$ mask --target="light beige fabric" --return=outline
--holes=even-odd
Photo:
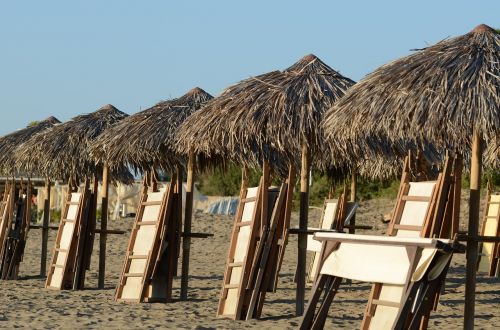
[[[350,239],[363,241],[363,243],[351,243],[343,242],[325,261],[320,273],[359,281],[389,284],[404,285],[406,282],[410,264],[406,248],[400,244],[406,243],[428,245],[436,242],[436,239],[416,238],[382,237],[381,236],[341,234],[333,233],[318,233],[314,236],[319,239],[326,238]],[[430,248],[422,249],[422,253],[415,271],[413,275],[414,280],[419,280],[427,270],[432,260],[436,254],[437,249]],[[449,240],[439,240],[445,243],[449,243]]]
[[[156,224],[149,224],[147,225],[141,225],[137,231],[136,237],[132,249],[132,255],[149,255],[153,247],[154,238],[156,231]],[[120,299],[141,299],[141,294],[143,277],[126,277],[121,296]],[[144,212],[141,221],[152,221],[156,222],[159,221],[161,205],[148,205],[144,207]],[[147,264],[147,259],[131,259],[128,271],[130,273],[144,274]],[[156,192],[154,193],[148,193],[146,202],[160,202],[163,200],[165,192]]]
[[[251,226],[244,226],[239,228],[239,231],[237,235],[235,248],[233,262],[244,262],[246,256],[248,251],[248,247],[250,240]],[[238,295],[238,288],[231,288],[227,290],[227,297],[222,310],[222,315],[234,315],[236,311]],[[248,202],[244,204],[241,223],[242,222],[252,221],[256,202]],[[242,266],[232,267],[229,282],[229,284],[238,284],[241,282],[242,270]],[[258,191],[258,187],[247,188],[247,193],[246,198],[252,198],[257,196]]]
[[[423,226],[426,214],[428,208],[429,202],[413,201],[406,201],[404,205],[403,213],[402,214],[400,224],[405,225]],[[408,196],[416,196],[431,197],[433,190],[436,185],[436,181],[431,181],[427,182],[410,182],[410,187],[408,192]],[[398,230],[397,235],[395,236],[406,237],[419,237],[420,235],[419,231]]]
[[[307,228],[311,230],[320,229],[325,229],[323,230],[331,229],[334,219],[338,203],[336,202],[326,202],[324,210],[323,220],[321,225],[319,228],[311,227]],[[313,252],[321,252],[321,242],[317,241],[318,240],[313,239],[313,234],[307,235],[307,250]]]
[[[62,225],[62,231],[58,249],[69,251],[73,239],[73,235],[75,227],[75,223],[69,222],[64,222]],[[48,287],[60,288],[62,284],[64,274],[63,273],[64,269],[59,267],[55,267]],[[79,205],[69,205],[68,211],[66,217],[67,220],[76,220],[78,213]],[[63,251],[57,252],[57,255],[55,265],[60,266],[64,266],[65,262],[67,258],[67,252]],[[77,192],[71,194],[71,202],[80,202],[81,193],[75,193]]]
[[[497,236],[499,223],[498,224],[497,216],[500,210],[500,204],[490,204],[486,211],[487,218],[486,219],[484,233],[485,236]],[[479,263],[478,271],[489,273],[490,267],[492,261],[495,243],[491,242],[483,242],[482,246],[480,262]],[[490,195],[490,202],[500,202],[500,195]]]

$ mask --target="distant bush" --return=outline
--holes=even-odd
[[[61,218],[61,212],[60,210],[52,209],[50,211],[50,222],[52,222],[59,223]],[[36,212],[37,222],[42,222],[43,220],[43,210],[38,210],[37,214]]]
[[[237,196],[239,193],[241,182],[241,167],[234,165],[229,165],[225,170],[218,168],[212,172],[203,174],[200,178],[198,188],[203,194],[217,196]],[[249,186],[257,186],[261,175],[260,171],[251,168],[249,175]]]
[[[481,185],[484,189],[486,186],[488,181],[489,181],[491,185],[493,190],[496,191],[500,190],[500,172],[493,170],[486,170],[485,172],[484,170],[481,180]],[[467,173],[463,175],[462,186],[464,188],[468,188],[470,184],[470,175]]]
[[[199,180],[198,188],[200,192],[206,195],[221,196],[238,196],[241,183],[241,167],[234,165],[230,165],[224,170],[218,169],[210,173],[203,174]],[[378,198],[388,198],[392,199],[396,198],[400,183],[399,178],[385,181],[375,180],[358,179],[357,190],[357,196],[358,200],[366,200]],[[327,197],[331,186],[330,180],[324,175],[322,175],[318,172],[313,171],[309,197],[310,205],[319,206],[323,204],[323,200]],[[500,190],[500,173],[497,171],[485,171],[482,180],[482,186],[485,187],[488,180],[491,182],[494,190]],[[250,172],[249,185],[254,187],[258,185],[261,174],[261,170],[252,169]],[[300,184],[299,178],[297,178],[297,182],[294,188],[294,208],[298,207]],[[334,197],[338,197],[343,187],[343,183],[334,184],[335,190]],[[469,185],[469,175],[464,174],[462,182],[462,187],[466,189]],[[350,182],[346,182],[348,192],[350,187]],[[278,180],[272,183],[278,185]]]
[[[234,165],[230,165],[225,170],[217,169],[210,173],[203,174],[199,180],[198,188],[200,192],[206,195],[221,196],[238,196],[241,183],[241,168]],[[399,180],[385,181],[377,181],[359,180],[357,196],[359,200],[364,200],[381,197],[395,198],[399,185]],[[324,198],[328,196],[331,184],[327,176],[322,175],[318,172],[313,171],[309,197],[311,205],[322,205]],[[249,185],[254,187],[258,185],[261,174],[261,170],[250,169]],[[298,205],[300,186],[300,181],[297,177],[294,199],[297,201],[293,205]],[[343,187],[343,184],[335,184],[335,196],[338,196]],[[348,191],[351,183],[346,182]],[[272,183],[278,186],[279,182],[276,181]]]

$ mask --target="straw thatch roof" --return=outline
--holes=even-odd
[[[323,125],[329,143],[341,148],[350,158],[353,154],[369,156],[373,150],[386,153],[404,152],[410,140],[422,145],[431,142],[439,148],[455,150],[465,153],[466,158],[470,146],[473,129],[477,128],[485,141],[490,144],[487,149],[485,158],[490,165],[494,162],[498,162],[500,134],[500,35],[488,26],[481,25],[465,35],[445,40],[381,67],[362,80],[347,92],[345,96],[327,112]],[[390,140],[393,149],[389,150],[380,144]],[[348,137],[339,142],[339,138]]]
[[[29,125],[25,128],[15,131],[0,138],[0,173],[10,176],[18,174],[15,168],[15,151],[18,146],[27,141],[34,135],[51,127],[61,121],[52,116],[44,120]]]
[[[180,124],[189,116],[196,111],[209,100],[214,97],[200,88],[195,88],[179,98],[161,102],[150,108],[130,116],[123,120],[100,136],[91,146],[92,155],[102,161],[108,161],[111,167],[121,166],[127,164],[142,170],[147,170],[153,167],[159,167],[168,171],[174,170],[177,164],[183,164],[185,157],[174,150],[174,136]]]
[[[102,163],[97,163],[91,158],[88,150],[90,143],[105,131],[127,116],[127,115],[109,104],[92,113],[80,115],[68,121],[41,132],[35,135],[17,149],[16,165],[21,169],[28,172],[36,172],[54,179],[65,179],[72,175],[76,175],[82,178],[87,175],[91,175],[102,170]],[[132,181],[132,175],[124,168],[111,172],[111,179],[127,182]]]
[[[189,117],[181,126],[177,135],[178,150],[185,153],[192,149],[196,152],[210,156],[220,156],[253,166],[259,164],[264,158],[279,168],[283,163],[294,162],[300,165],[300,150],[303,143],[307,144],[313,154],[322,148],[322,132],[319,127],[324,111],[334,104],[354,82],[335,71],[314,55],[308,55],[284,71],[275,71],[249,78],[226,89],[221,95],[210,102],[201,110]]]

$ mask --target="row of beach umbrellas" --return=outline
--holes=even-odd
[[[195,88],[179,98],[162,102],[148,109],[129,116],[110,105],[90,114],[81,115],[61,124],[53,117],[0,138],[0,171],[5,175],[38,175],[54,179],[67,179],[72,176],[109,177],[114,181],[131,182],[130,170],[147,171],[159,168],[167,172],[188,169],[188,199],[191,193],[196,159],[213,164],[230,161],[246,166],[257,167],[266,162],[280,174],[285,174],[290,166],[301,170],[301,200],[300,228],[307,229],[308,182],[311,168],[335,169],[343,173],[356,171],[368,177],[386,177],[397,172],[395,164],[410,149],[421,150],[429,160],[436,161],[448,150],[463,155],[470,165],[470,211],[468,226],[465,328],[473,328],[475,281],[475,268],[477,257],[481,170],[485,167],[498,170],[500,164],[500,34],[487,25],[479,25],[469,33],[442,41],[380,67],[357,83],[334,70],[314,55],[307,55],[288,68],[251,77],[225,89],[219,96],[214,98],[200,88]],[[305,235],[299,235],[298,264],[305,262]],[[304,298],[298,289],[297,313],[302,314]],[[190,226],[192,216],[189,209],[185,215],[185,222]]]

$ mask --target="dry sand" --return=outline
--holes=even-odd
[[[262,320],[238,321],[219,319],[215,317],[232,225],[232,217],[207,215],[199,213],[195,215],[193,231],[214,233],[214,237],[206,239],[193,239],[189,300],[167,304],[133,304],[117,303],[113,301],[114,290],[121,268],[129,235],[114,235],[108,238],[106,290],[92,289],[97,286],[97,271],[98,239],[96,239],[92,269],[87,274],[87,291],[56,291],[44,289],[44,279],[38,277],[41,239],[40,230],[34,230],[30,232],[24,260],[21,265],[19,281],[0,281],[0,328],[26,327],[31,328],[111,328],[127,329],[138,328],[224,328],[228,329],[245,328],[280,328],[295,329],[300,323],[300,318],[294,317],[295,303],[295,287],[293,281],[296,259],[296,237],[290,239],[281,273],[278,291],[267,295]],[[432,314],[429,329],[462,329],[465,255],[455,255],[447,278],[445,292],[441,299],[437,312]],[[337,328],[354,329],[359,327],[369,291],[370,285],[363,283],[355,283],[351,285],[344,284],[332,305],[326,328]],[[476,324],[478,329],[492,329],[500,326],[500,280],[479,275],[478,279],[476,311]],[[382,234],[387,226],[381,222],[383,214],[389,212],[394,201],[379,199],[362,203],[357,215],[357,223],[375,226],[373,230],[363,232]],[[111,222],[110,228],[130,230],[133,218]],[[310,210],[310,224],[316,224],[319,219],[319,210]],[[49,245],[51,251],[56,233],[52,230]],[[462,210],[462,224],[466,220],[467,213]],[[294,226],[298,218],[294,212],[292,222]],[[175,289],[174,297],[179,297],[179,291]],[[178,289],[180,279],[176,279],[175,284]]]

